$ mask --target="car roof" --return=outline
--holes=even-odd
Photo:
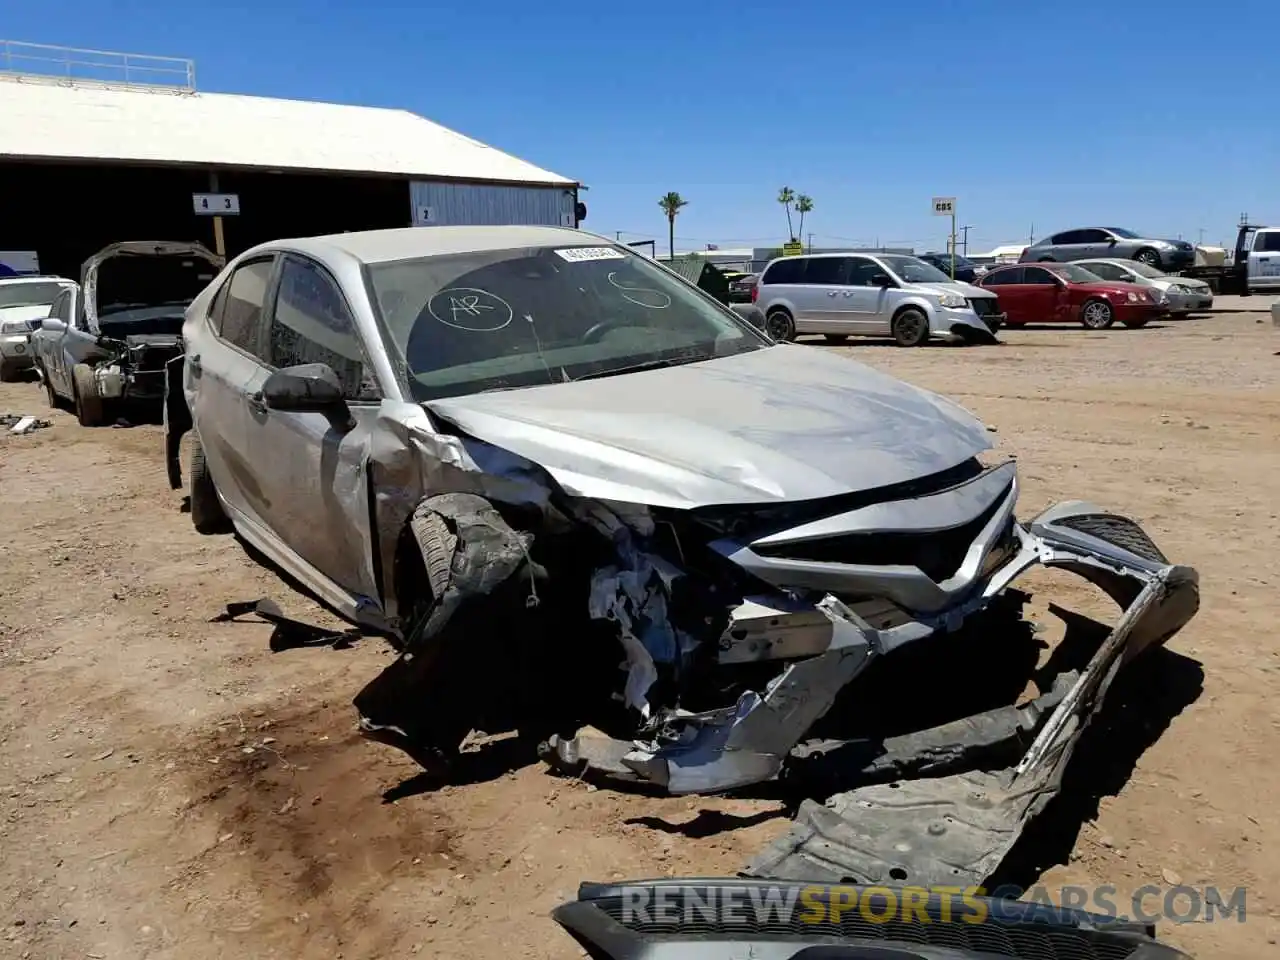
[[[436,227],[412,227],[352,232],[276,241],[264,244],[254,250],[289,249],[320,256],[344,255],[366,264],[389,262],[424,257],[528,247],[603,245],[617,246],[616,241],[572,228],[541,226],[440,226]]]
[[[32,283],[37,282],[47,283],[52,282],[58,282],[70,284],[76,282],[71,279],[56,275],[39,275],[23,274],[25,275],[5,276],[0,276],[0,283],[6,284],[30,282]]]
[[[1134,261],[1129,261],[1122,258],[1087,258],[1085,259],[1073,261],[1078,264],[1094,263],[1097,264],[1109,264],[1118,266],[1127,269],[1133,269],[1130,265]]]

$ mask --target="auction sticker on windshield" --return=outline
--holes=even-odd
[[[613,259],[625,259],[625,255],[619,251],[608,247],[580,247],[574,248],[555,249],[555,253],[568,262],[578,262]]]

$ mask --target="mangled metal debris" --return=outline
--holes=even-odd
[[[8,428],[9,434],[21,435],[40,429],[53,426],[51,421],[28,415],[0,414],[0,428]]]

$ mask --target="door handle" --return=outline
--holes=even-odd
[[[838,291],[829,291],[828,294],[829,297],[834,297],[838,295]]]
[[[257,413],[265,414],[269,411],[261,390],[249,396],[247,401],[250,409]]]
[[[852,295],[851,291],[847,291],[843,293],[843,296],[847,298],[852,296]]]

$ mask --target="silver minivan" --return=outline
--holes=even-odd
[[[768,332],[776,340],[791,340],[798,334],[822,334],[836,342],[851,336],[893,337],[900,346],[919,346],[936,336],[964,342],[991,342],[1002,321],[996,294],[966,283],[954,281],[937,268],[912,255],[833,253],[778,258],[768,264],[756,287],[755,302],[765,315]]]

